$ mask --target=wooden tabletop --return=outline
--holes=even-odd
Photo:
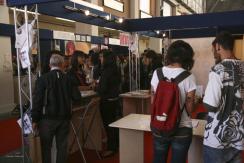
[[[149,98],[152,96],[149,94],[149,90],[137,90],[139,91],[134,91],[121,94],[120,93],[120,97],[133,98],[139,98],[144,99]]]
[[[112,127],[118,128],[135,130],[144,131],[151,131],[150,126],[150,115],[140,114],[131,114],[129,115],[124,117],[110,124],[109,126]],[[196,119],[192,119],[193,133],[193,135],[198,136],[203,136],[204,134],[204,133],[206,122],[205,120]]]

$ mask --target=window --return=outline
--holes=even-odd
[[[172,6],[165,2],[163,2],[163,16],[172,16]]]
[[[150,0],[140,0],[140,10],[149,14],[150,14]]]
[[[103,5],[107,7],[108,7],[121,12],[124,12],[124,3],[122,3],[116,0],[103,0]]]
[[[204,4],[203,6],[204,0],[181,0],[187,4],[185,5],[187,5],[197,13],[202,13],[203,11]]]

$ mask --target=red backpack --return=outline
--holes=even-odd
[[[181,108],[180,107],[180,91],[178,87],[178,84],[189,76],[191,74],[187,71],[184,71],[178,75],[175,79],[168,79],[163,75],[162,68],[160,68],[156,70],[159,81],[154,98],[154,99],[151,110],[151,124],[150,124],[152,132],[155,132],[162,135],[168,136],[172,136],[178,128],[181,119],[181,115],[185,107]]]

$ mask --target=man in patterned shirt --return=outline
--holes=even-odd
[[[233,51],[234,43],[234,38],[227,32],[222,32],[218,34],[213,43],[215,46],[215,54],[215,58],[220,58],[221,61],[214,66],[213,66],[209,75],[209,80],[206,88],[205,95],[203,100],[204,104],[208,111],[208,115],[207,124],[205,128],[204,143],[204,163],[242,163],[241,152],[244,148],[244,113],[243,106],[244,70],[244,63],[239,60],[235,58]]]

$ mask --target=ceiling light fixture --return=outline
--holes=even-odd
[[[85,10],[84,12],[86,16],[90,15],[90,11],[89,10]]]
[[[110,20],[110,15],[106,15],[105,18],[106,20]]]
[[[118,21],[119,23],[123,23],[124,19],[123,18],[119,18]]]
[[[164,32],[162,35],[163,39],[164,38],[166,37],[166,33]]]

